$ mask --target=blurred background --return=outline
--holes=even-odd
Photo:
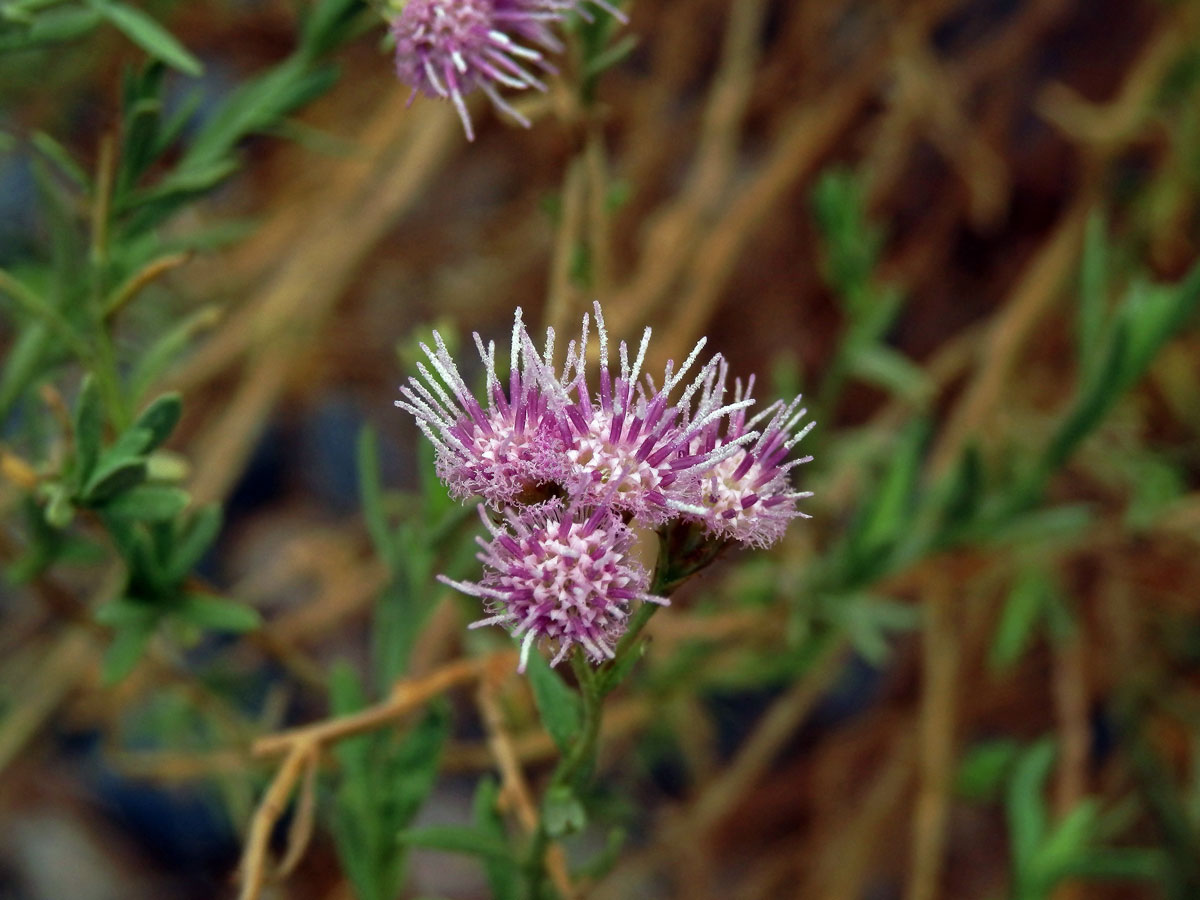
[[[26,563],[38,531],[24,517],[65,446],[54,428],[78,396],[81,366],[61,358],[36,365],[5,400],[0,540],[0,899],[231,898],[247,825],[277,762],[249,754],[255,737],[330,716],[329,673],[338,661],[385,686],[506,645],[502,635],[464,632],[478,611],[431,579],[438,570],[473,579],[471,518],[451,511],[419,584],[397,569],[363,521],[364,462],[377,463],[388,515],[423,541],[430,463],[409,418],[391,405],[432,325],[460,336],[458,358],[475,378],[471,330],[503,346],[517,305],[529,324],[571,334],[594,298],[621,338],[653,325],[651,372],[704,335],[741,376],[756,372],[764,399],[803,391],[818,425],[800,449],[816,458],[794,472],[808,513],[772,551],[732,551],[685,587],[651,625],[648,657],[609,705],[588,831],[568,844],[583,896],[598,898],[1197,898],[1200,894],[1200,350],[1195,311],[1200,163],[1200,5],[1192,0],[666,0],[628,4],[629,25],[578,27],[548,95],[516,98],[535,126],[513,128],[472,97],[477,139],[468,144],[449,104],[405,100],[374,13],[352,8],[345,28],[302,61],[337,64],[277,116],[230,139],[231,167],[153,221],[154,239],[185,254],[148,278],[114,323],[115,351],[135,361],[183,326],[151,383],[183,394],[183,417],[169,442],[193,505],[220,504],[224,523],[193,577],[261,613],[263,627],[242,638],[167,635],[115,685],[100,674],[113,623],[95,624],[90,608],[120,576],[102,529],[81,515],[66,530],[83,548],[49,568]],[[89,188],[71,194],[71,170],[102,171],[104,137],[129,128],[147,55],[122,29],[100,25],[30,48],[9,15],[0,39],[0,268],[19,274],[54,256],[55,212],[39,197],[39,158],[76,204],[63,214],[87,226]],[[157,2],[142,6],[204,65],[198,77],[167,71],[160,106],[180,119],[179,137],[142,176],[160,188],[238,87],[292,63],[313,14],[304,2]],[[470,689],[450,693],[448,736],[417,823],[464,822],[496,748]],[[265,898],[367,898],[337,833],[339,762],[323,767],[315,835],[293,876],[265,887]],[[399,897],[493,897],[477,857],[412,850]],[[556,758],[522,681],[505,681],[501,705],[512,747],[536,789]],[[12,367],[30,320],[0,281],[0,347]],[[412,617],[403,667],[379,662],[379,616]],[[291,812],[272,841],[282,855]]]

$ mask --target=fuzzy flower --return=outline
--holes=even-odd
[[[390,26],[396,42],[396,69],[398,78],[413,89],[409,102],[419,94],[453,101],[469,141],[475,136],[463,96],[479,88],[496,107],[527,128],[531,123],[500,96],[498,88],[547,90],[537,71],[553,74],[557,70],[545,60],[546,54],[561,52],[562,46],[549,27],[563,20],[572,11],[584,13],[580,0],[405,0]],[[621,13],[602,0],[592,1],[623,20]]]
[[[486,572],[480,582],[458,582],[439,575],[439,580],[463,593],[484,599],[492,615],[469,626],[473,628],[501,624],[522,641],[519,668],[523,673],[533,643],[547,643],[556,651],[550,665],[556,665],[578,645],[595,664],[613,658],[615,645],[625,630],[631,602],[669,603],[666,598],[648,594],[649,575],[631,556],[635,534],[604,504],[589,512],[578,503],[566,504],[555,498],[539,505],[504,512],[505,527],[492,522],[481,505],[479,514],[493,539],[477,538]]]
[[[810,496],[812,492],[795,492],[790,481],[789,470],[812,459],[808,457],[786,461],[790,450],[813,428],[814,421],[796,430],[806,412],[798,395],[789,405],[776,401],[747,420],[745,408],[738,407],[725,419],[709,421],[695,437],[691,452],[698,455],[715,452],[724,447],[739,445],[736,452],[724,458],[705,472],[693,489],[692,497],[686,500],[670,499],[670,507],[703,526],[707,534],[721,540],[732,540],[748,546],[766,547],[780,540],[792,518],[808,516],[797,508],[797,501]],[[726,367],[723,362],[702,393],[710,406],[719,403],[725,392]],[[740,379],[735,385],[735,404],[750,398],[755,383],[752,375],[744,389]],[[754,441],[744,441],[746,435],[755,435]],[[750,431],[757,425],[762,432]]]
[[[740,445],[753,440],[757,433],[747,432],[731,436],[726,442],[697,451],[698,437],[714,423],[754,402],[746,398],[724,406],[719,395],[707,391],[691,411],[690,400],[706,382],[711,382],[720,356],[707,363],[675,402],[669,399],[703,350],[705,340],[699,341],[677,372],[672,361],[667,364],[660,389],[649,375],[640,380],[651,329],[646,328],[632,365],[626,343],[619,344],[620,371],[614,378],[609,366],[608,337],[599,303],[593,304],[599,342],[599,392],[593,396],[586,376],[589,318],[585,313],[579,343],[571,342],[557,396],[567,457],[572,466],[571,478],[580,478],[591,501],[610,495],[613,509],[645,525],[658,526],[675,514],[670,503],[692,496],[691,487],[710,469],[740,450]]]
[[[456,499],[479,495],[495,508],[541,496],[540,486],[563,481],[567,474],[561,424],[551,407],[542,386],[549,381],[544,371],[553,352],[553,333],[548,331],[543,360],[539,358],[525,330],[519,307],[514,316],[507,392],[497,376],[494,341],[485,346],[477,332],[473,338],[486,371],[486,407],[480,404],[465,382],[439,333],[434,332],[435,350],[420,344],[433,370],[418,362],[420,378],[410,377],[408,385],[400,387],[404,398],[395,403],[415,417],[418,426],[435,447],[437,473]]]

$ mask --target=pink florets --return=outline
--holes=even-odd
[[[695,438],[692,449],[697,454],[710,453],[719,448],[742,442],[747,434],[756,436],[705,472],[687,500],[672,500],[672,506],[686,520],[698,522],[710,536],[722,540],[732,540],[747,546],[766,547],[780,540],[792,518],[808,516],[797,508],[797,501],[811,496],[811,492],[797,492],[792,489],[788,472],[796,466],[811,461],[811,456],[786,462],[789,452],[811,429],[815,423],[810,422],[797,431],[796,427],[806,414],[797,396],[789,405],[777,400],[747,420],[745,408],[737,408],[727,418],[710,422]],[[726,368],[722,362],[718,376],[706,389],[704,393],[724,397]],[[734,403],[750,398],[755,380],[752,375],[744,389],[740,381],[735,384]],[[761,433],[750,431],[765,421]]]
[[[675,402],[670,398],[700,354],[706,341],[699,341],[678,371],[668,362],[660,389],[647,374],[644,383],[639,381],[651,331],[646,329],[632,365],[626,343],[619,344],[620,372],[614,379],[609,367],[608,338],[599,303],[594,308],[599,343],[600,369],[598,394],[592,396],[586,375],[589,317],[585,314],[579,342],[569,348],[564,380],[568,387],[558,396],[565,425],[564,438],[574,477],[579,477],[593,500],[611,493],[613,509],[648,526],[658,526],[673,516],[669,501],[688,498],[701,474],[738,448],[729,445],[694,453],[691,445],[707,424],[733,412],[739,405],[722,406],[719,396],[703,396],[692,412],[689,401],[719,363],[719,356],[708,363]],[[734,443],[749,440],[755,435],[746,435]]]
[[[565,449],[557,416],[550,410],[544,390],[543,364],[530,344],[518,309],[514,318],[507,392],[496,373],[494,342],[485,346],[477,333],[473,336],[487,376],[487,406],[482,406],[465,383],[441,336],[434,332],[435,350],[420,344],[434,371],[418,363],[421,379],[413,378],[400,389],[405,399],[396,403],[415,417],[418,425],[435,447],[438,474],[456,499],[479,495],[495,508],[518,503],[538,493],[539,485],[558,482],[566,478]],[[548,340],[547,353],[554,347]]]
[[[495,106],[526,127],[531,123],[500,96],[498,88],[547,90],[537,71],[553,74],[556,70],[545,60],[545,54],[559,52],[563,47],[550,28],[573,11],[583,12],[580,0],[407,0],[390,24],[396,45],[396,69],[399,80],[413,88],[413,98],[418,93],[453,101],[468,138],[473,140],[473,126],[463,97],[476,89],[482,90]],[[621,14],[607,3],[593,1],[621,19]]]
[[[790,470],[811,458],[787,460],[792,449],[810,431],[799,397],[787,404],[778,400],[751,416],[753,381],[735,383],[731,402],[726,402],[727,363],[718,355],[699,367],[691,381],[683,385],[706,342],[698,342],[678,371],[668,361],[660,387],[642,371],[650,334],[647,328],[632,362],[627,344],[619,344],[619,372],[610,371],[608,337],[599,303],[593,306],[599,349],[599,388],[593,393],[586,374],[591,316],[584,315],[579,340],[570,342],[561,375],[554,368],[554,332],[548,328],[544,348],[536,350],[517,311],[514,318],[507,385],[497,375],[495,345],[474,337],[486,377],[486,405],[480,403],[465,382],[441,337],[434,332],[435,350],[421,344],[432,370],[419,363],[420,378],[410,378],[397,405],[410,412],[437,450],[437,471],[454,497],[479,496],[504,516],[504,527],[484,518],[493,539],[482,544],[485,575],[480,583],[442,580],[465,593],[486,599],[494,615],[474,625],[502,624],[523,641],[522,669],[532,643],[543,639],[556,649],[555,664],[578,645],[596,663],[608,658],[625,627],[631,601],[667,602],[649,592],[649,579],[631,553],[635,540],[630,522],[657,528],[680,522],[707,538],[708,561],[728,542],[763,548],[779,540],[792,519],[805,516],[796,505],[810,493],[792,490]]]
[[[667,604],[666,598],[648,594],[649,574],[629,555],[635,541],[634,533],[608,508],[601,506],[587,514],[582,507],[555,499],[531,508],[505,511],[506,528],[492,523],[481,505],[479,513],[493,540],[478,539],[486,574],[479,583],[453,581],[439,575],[441,581],[463,592],[487,600],[491,617],[472,623],[472,628],[501,623],[523,641],[519,669],[524,672],[531,645],[542,639],[556,650],[551,666],[562,660],[577,645],[597,664],[613,657],[616,642],[624,631],[631,601]]]

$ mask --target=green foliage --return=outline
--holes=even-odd
[[[448,711],[436,703],[418,724],[400,738],[387,731],[350,738],[339,743],[335,751],[340,769],[332,786],[331,823],[339,856],[360,900],[392,900],[401,892],[408,858],[403,851],[405,831],[434,786],[442,749],[449,731]],[[365,706],[365,693],[354,671],[343,663],[333,668],[330,679],[331,704],[336,715],[347,715]]]
[[[1055,750],[1052,740],[1043,740],[1030,747],[1015,759],[1005,801],[1012,846],[1012,900],[1039,900],[1050,897],[1057,885],[1069,877],[1090,879],[1162,881],[1164,871],[1162,853],[1149,849],[1101,846],[1105,832],[1105,815],[1095,799],[1084,799],[1058,822],[1052,824],[1044,799],[1045,784],[1053,766]]]
[[[579,697],[548,664],[540,653],[530,653],[526,671],[537,708],[544,726],[562,752],[566,752],[573,741],[578,739],[582,723],[582,713]]]

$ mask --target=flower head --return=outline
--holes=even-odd
[[[632,601],[668,604],[667,598],[648,594],[649,575],[630,555],[636,536],[608,507],[601,505],[589,511],[584,505],[553,499],[539,505],[504,512],[504,527],[491,521],[481,505],[480,516],[493,539],[476,538],[483,550],[478,556],[486,570],[481,582],[458,582],[439,575],[441,581],[469,595],[485,599],[492,615],[469,626],[473,628],[501,624],[522,641],[519,671],[524,671],[532,644],[545,641],[556,651],[550,665],[555,665],[579,645],[595,664],[613,657],[616,642],[624,632]]]
[[[531,123],[500,96],[498,88],[547,90],[537,71],[553,74],[556,70],[546,59],[546,54],[559,52],[563,47],[549,27],[565,18],[573,10],[582,12],[581,0],[406,0],[390,24],[396,45],[396,76],[414,90],[409,102],[418,94],[452,100],[469,140],[473,140],[473,127],[463,96],[478,88],[486,94],[494,106],[527,128]],[[592,0],[621,19],[621,13],[602,0]]]
[[[494,341],[485,346],[477,332],[473,338],[487,374],[486,407],[479,402],[464,381],[440,334],[434,332],[435,350],[420,344],[433,370],[418,362],[419,379],[413,376],[401,389],[404,399],[395,404],[415,416],[418,426],[435,447],[438,474],[456,499],[479,495],[494,507],[521,502],[523,498],[538,494],[539,486],[566,478],[565,452],[560,425],[544,391],[546,362],[539,358],[526,333],[519,307],[514,317],[507,392],[496,373]],[[548,359],[553,350],[553,336],[549,332],[544,353]]]
[[[668,361],[660,389],[648,374],[643,381],[641,372],[651,331],[646,328],[632,365],[625,341],[619,344],[620,372],[614,377],[609,365],[608,338],[600,306],[597,302],[594,307],[599,344],[600,367],[598,392],[593,396],[586,375],[589,317],[585,314],[579,343],[571,342],[558,396],[566,454],[572,465],[572,477],[579,477],[590,497],[611,496],[612,508],[647,525],[658,525],[674,515],[670,501],[690,497],[692,485],[709,469],[739,450],[739,445],[755,439],[756,433],[739,434],[723,444],[696,451],[697,437],[713,423],[753,402],[746,399],[724,406],[719,395],[705,391],[693,411],[689,401],[706,381],[711,381],[721,357],[709,361],[675,401],[670,398],[698,357],[706,342],[699,341],[677,372]]]
[[[745,407],[735,408],[727,418],[709,421],[695,436],[692,449],[695,454],[713,453],[723,447],[741,444],[736,451],[707,470],[693,487],[690,498],[670,500],[672,508],[702,525],[711,537],[764,548],[780,539],[792,518],[808,516],[796,507],[797,500],[811,496],[811,492],[797,492],[792,489],[789,473],[793,467],[811,461],[811,456],[786,462],[790,450],[813,428],[813,421],[796,430],[807,411],[800,406],[801,396],[787,404],[776,401],[747,420]],[[726,367],[723,361],[715,378],[705,386],[704,395],[718,398],[709,400],[710,405],[720,402],[725,392]],[[754,383],[753,375],[744,387],[739,380],[735,385],[735,405],[751,396]],[[748,433],[755,436],[753,441],[742,441]],[[758,425],[762,432],[750,431]]]

